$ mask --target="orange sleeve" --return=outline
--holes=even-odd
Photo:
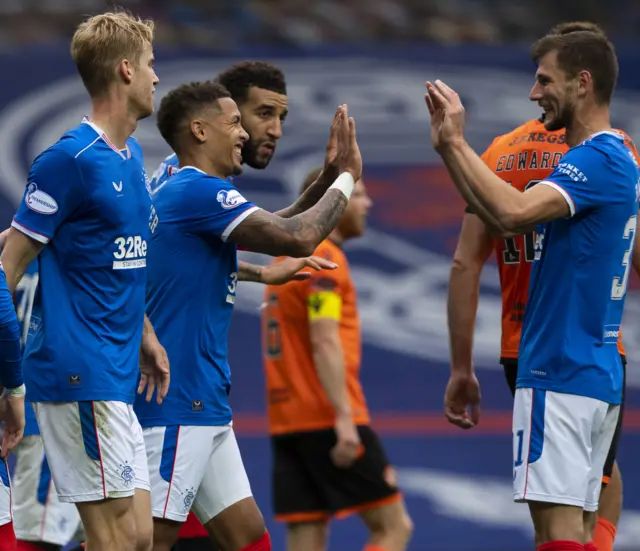
[[[333,319],[339,321],[342,316],[342,308],[344,289],[343,283],[345,270],[344,261],[330,245],[321,244],[314,254],[335,263],[339,266],[333,270],[313,271],[310,279],[305,282],[304,294],[307,305],[307,314],[309,321],[325,318]]]

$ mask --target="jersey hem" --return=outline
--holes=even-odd
[[[579,396],[596,400],[612,405],[621,405],[622,401],[622,396],[615,398],[609,395],[602,394],[595,392],[588,394],[574,391],[570,391],[565,388],[558,388],[557,386],[549,384],[545,385],[537,383],[532,383],[525,380],[516,382],[516,389],[523,389],[527,388],[548,391],[563,394]]]
[[[335,425],[333,421],[323,423],[311,424],[294,428],[280,429],[273,429],[269,426],[269,436],[279,436],[313,432],[333,429]],[[366,419],[354,419],[354,424],[357,426],[370,426],[372,421],[368,418]]]
[[[170,421],[160,418],[149,418],[145,419],[138,417],[138,421],[143,429],[146,428],[162,427],[177,426],[228,426],[232,421],[232,415],[228,415],[223,417],[207,418],[208,419],[198,418],[197,419],[180,417],[174,418]]]
[[[42,398],[40,398],[30,389],[28,402],[33,403],[68,403],[93,401],[110,402],[121,402],[129,405],[133,405],[134,399],[134,393],[118,393],[103,395],[104,394],[97,395],[79,396],[74,393],[65,394],[61,396]]]

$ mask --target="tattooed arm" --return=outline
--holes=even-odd
[[[276,215],[283,218],[290,218],[296,215],[304,212],[314,206],[323,196],[329,187],[338,176],[337,169],[330,166],[325,166],[316,179],[298,198],[293,204],[285,208],[275,212]]]
[[[329,235],[341,218],[348,203],[347,196],[337,188],[330,188],[316,204],[311,208],[290,218],[284,218],[260,209],[254,211],[235,227],[228,237],[229,240],[248,250],[275,256],[290,256],[297,257],[310,256],[318,245]]]

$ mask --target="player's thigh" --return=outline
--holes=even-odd
[[[166,519],[182,523],[186,520],[210,462],[216,431],[216,427],[198,426],[184,426],[174,425],[166,427],[152,427],[143,429],[151,487],[151,508],[153,517],[157,519]]]
[[[515,393],[513,421],[514,501],[542,502],[584,508],[587,498],[586,491],[594,463],[591,444],[593,430],[600,425],[608,406],[602,402],[581,396],[558,393],[536,389],[518,388]],[[601,472],[605,456],[598,465]]]
[[[263,517],[252,495],[251,487],[243,464],[239,448],[231,425],[216,427],[214,447],[204,476],[194,501],[193,510],[210,534],[214,537],[223,551],[242,548],[259,539],[266,530]]]
[[[60,502],[57,497],[40,435],[25,436],[15,450],[16,462],[13,474],[13,498],[14,528],[17,539],[27,541],[38,541],[61,546],[66,545],[73,537],[81,521],[76,508],[73,504]]]
[[[271,437],[272,463],[272,494],[273,506],[276,520],[287,523],[291,526],[298,524],[324,524],[330,519],[330,507],[321,488],[309,471],[314,467],[309,465],[307,454],[300,452],[304,445],[300,440],[306,440],[305,435],[293,433]],[[303,529],[302,534],[294,539],[307,539]],[[313,527],[308,531],[316,531]]]
[[[331,458],[331,450],[337,442],[334,429],[307,433],[308,441],[301,443],[300,452],[305,454],[305,460],[316,485],[322,491],[330,513],[338,518],[341,518],[373,508],[399,501],[403,498],[397,486],[395,470],[391,466],[384,449],[376,433],[368,426],[357,426],[364,452],[350,467],[345,469],[336,467]]]
[[[12,522],[12,518],[11,501],[12,499],[8,465],[6,461],[0,459],[0,526]]]
[[[82,503],[133,496],[136,478],[135,467],[139,438],[135,429],[131,406],[122,402],[87,401],[64,403],[33,403],[52,476],[60,501]]]
[[[620,405],[618,418],[615,430],[610,447],[609,448],[605,462],[602,475],[602,484],[606,487],[610,481],[613,471],[614,465],[616,461],[617,455],[624,417],[624,413],[626,389],[626,370],[627,362],[625,356],[621,356],[623,371],[623,389],[622,402]]]
[[[594,512],[598,510],[599,499],[602,487],[602,474],[604,465],[615,435],[620,412],[620,406],[604,404],[599,415],[596,419],[591,433],[592,463],[588,481],[586,497],[584,509],[588,512]]]

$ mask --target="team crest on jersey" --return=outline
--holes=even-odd
[[[246,202],[246,200],[237,190],[233,189],[231,190],[223,190],[219,191],[216,197],[217,200],[224,209],[234,208]]]
[[[41,214],[51,215],[57,212],[58,208],[57,202],[48,194],[41,190],[39,190],[35,182],[28,183],[25,199],[25,202],[30,209]]]

